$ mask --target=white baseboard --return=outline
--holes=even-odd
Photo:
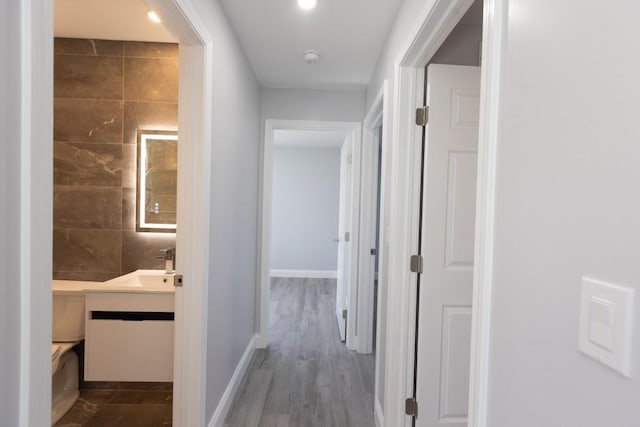
[[[257,335],[254,335],[247,346],[239,362],[211,419],[207,427],[219,427],[223,425],[233,402],[236,393],[252,359],[256,346]]]
[[[261,334],[256,334],[255,338],[255,345],[256,349],[266,349],[269,343],[269,338],[264,336]]]
[[[337,278],[337,271],[333,270],[283,270],[271,269],[271,277],[296,278],[326,278],[333,279]]]
[[[374,408],[375,406],[375,410],[374,412],[376,427],[381,427],[384,425],[383,412],[378,399],[377,400],[376,398]]]

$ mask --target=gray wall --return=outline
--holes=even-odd
[[[175,233],[135,232],[136,192],[137,129],[177,130],[178,110],[178,44],[57,38],[54,42],[54,180],[53,279],[60,279],[104,281],[138,269],[163,269],[165,261],[157,259],[162,249],[175,246]]]
[[[638,47],[640,3],[620,2],[614,7],[604,7],[596,1],[510,0],[503,74],[497,160],[496,218],[488,425],[493,427],[586,426],[634,427],[640,423],[640,305],[636,294],[632,378],[627,379],[577,351],[581,276],[589,276],[640,291],[640,267],[638,245],[640,241],[640,129],[638,122],[640,92]]]
[[[482,25],[472,25],[470,24],[464,25],[460,23],[455,27],[441,46],[431,59],[430,63],[438,64],[461,65],[477,66],[480,65],[480,55],[482,35]]]
[[[334,240],[338,235],[339,197],[340,183],[340,148],[321,148],[275,147],[273,151],[272,224],[271,270],[326,270],[335,271],[337,267],[337,244]]]
[[[207,332],[208,340],[206,383],[206,418],[208,422],[219,402],[246,348],[255,333],[255,312],[258,193],[259,147],[259,84],[218,1],[204,0],[192,0],[198,14],[213,36],[213,111],[212,124],[213,140],[211,161],[212,181],[210,246],[211,250]]]
[[[344,121],[361,122],[364,117],[364,110],[365,94],[364,90],[360,91],[328,90],[276,89],[270,88],[262,88],[260,97],[262,128],[266,119],[303,120],[324,121]]]

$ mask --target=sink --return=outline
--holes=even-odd
[[[139,291],[162,292],[175,292],[174,281],[174,273],[167,274],[164,270],[137,270],[127,274],[110,280],[104,283],[100,290],[101,292],[108,291]]]

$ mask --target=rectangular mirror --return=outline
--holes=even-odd
[[[178,136],[177,132],[171,131],[138,130],[137,143],[138,152],[137,169],[136,231],[167,232],[175,232],[176,228],[177,163],[177,152]]]

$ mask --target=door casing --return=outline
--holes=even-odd
[[[415,110],[423,105],[424,79],[424,68],[451,31],[471,5],[474,0],[432,0],[424,7],[395,60],[394,73],[393,133],[391,144],[392,170],[390,195],[392,208],[389,214],[389,282],[394,284],[387,291],[387,332],[384,398],[384,418],[380,424],[391,427],[411,425],[411,418],[405,414],[405,399],[413,394],[413,372],[415,348],[416,274],[409,270],[409,257],[418,252],[420,181],[420,150],[423,130],[415,125]],[[469,408],[469,427],[486,427],[487,388],[489,359],[491,292],[493,273],[493,247],[496,152],[499,119],[501,75],[506,32],[508,0],[484,0],[480,113],[476,215],[475,263],[473,300]]]
[[[373,148],[375,140],[379,138],[382,147],[381,176],[379,223],[380,227],[379,254],[378,291],[377,299],[378,303],[376,316],[378,320],[376,335],[377,350],[375,360],[374,409],[376,425],[381,426],[383,418],[382,399],[384,399],[383,390],[384,369],[383,358],[378,356],[386,349],[380,347],[382,343],[381,336],[384,326],[381,310],[387,296],[381,289],[388,287],[388,264],[385,260],[387,256],[389,236],[387,232],[388,214],[384,207],[388,205],[387,194],[387,188],[390,184],[389,176],[390,161],[388,153],[390,137],[389,126],[390,119],[388,95],[389,82],[384,80],[364,119],[363,126],[363,139],[362,146],[363,158],[371,158],[365,153]],[[358,306],[368,308],[358,311],[358,351],[363,354],[372,352],[373,320],[373,277],[369,277],[372,270],[372,258],[366,251],[360,250],[359,277],[361,290],[358,295]],[[361,210],[371,212],[375,203],[373,199],[373,180],[365,176],[363,164]],[[359,237],[359,243],[362,248],[370,247],[375,238],[373,226],[361,213],[361,231]],[[382,134],[381,139],[377,132],[382,126]]]
[[[372,352],[373,336],[373,317],[374,294],[373,259],[370,253],[371,248],[375,248],[375,227],[377,220],[381,223],[380,236],[379,260],[383,260],[386,253],[384,245],[385,239],[383,225],[385,220],[383,209],[380,209],[379,218],[374,215],[377,203],[377,181],[375,172],[377,167],[372,161],[377,155],[378,143],[382,148],[382,155],[381,170],[377,172],[381,174],[380,207],[385,206],[385,189],[388,184],[387,179],[388,169],[384,167],[387,163],[387,148],[388,136],[383,123],[385,104],[389,84],[385,80],[363,122],[363,138],[361,150],[362,157],[361,166],[360,211],[360,228],[358,244],[359,248],[358,276],[359,284],[358,289],[357,332],[356,330],[357,342],[356,348],[359,353],[367,354]],[[379,277],[385,277],[387,268],[384,262],[380,262],[379,269]],[[382,125],[384,133],[380,139],[378,131]]]
[[[256,305],[257,333],[256,348],[266,348],[269,343],[269,307],[270,295],[271,233],[272,181],[273,173],[273,156],[274,130],[344,130],[348,132],[352,141],[352,171],[353,189],[351,211],[352,209],[351,221],[352,227],[350,240],[354,242],[358,241],[358,220],[359,206],[361,126],[359,122],[286,120],[265,119],[264,143],[262,149],[262,163],[260,193],[260,212],[258,230],[258,265],[256,282],[257,286],[256,294],[258,301]],[[357,245],[352,245],[349,255],[351,268],[348,293],[351,305],[357,298]],[[346,344],[348,349],[355,350],[356,341],[355,330],[355,310],[350,306],[347,313],[347,323]]]

